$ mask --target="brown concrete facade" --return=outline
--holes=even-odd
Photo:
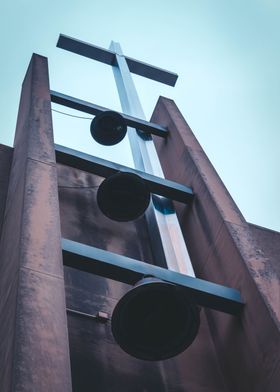
[[[85,317],[75,314],[70,310],[77,310],[94,316],[100,311],[107,313],[110,319],[114,308],[118,301],[131,287],[124,284],[65,267],[66,302],[68,310],[68,317],[69,339],[73,388],[73,392],[88,392],[92,391],[103,392],[134,391],[161,392],[170,391],[183,392],[187,391],[202,392],[206,390],[210,392],[223,392],[227,391],[214,348],[204,310],[201,311],[201,324],[199,333],[195,341],[188,350],[176,357],[166,361],[156,362],[145,361],[134,358],[122,351],[115,342],[111,332],[111,326],[110,321],[104,323],[96,319]],[[96,203],[96,195],[98,187],[103,178],[61,165],[57,165],[62,236],[66,238],[150,263],[155,262],[150,246],[146,224],[143,217],[131,222],[115,222],[103,216]]]
[[[152,362],[135,359],[122,351],[114,341],[111,331],[110,319],[116,302],[132,287],[63,266],[60,241],[62,237],[151,263],[156,263],[156,256],[152,252],[145,217],[126,223],[114,222],[102,215],[96,203],[96,193],[102,177],[55,163],[47,62],[46,58],[34,54],[23,84],[14,148],[0,146],[0,318],[0,364],[0,390],[4,392],[18,391],[31,392],[117,392],[121,391],[147,392],[275,392],[279,390],[280,373],[279,308],[279,234],[247,223],[232,199],[173,101],[161,97],[151,120],[169,128],[170,134],[167,139],[155,138],[156,146],[167,178],[192,187],[195,193],[193,205],[187,207],[179,203],[175,206],[197,276],[204,279],[239,289],[246,304],[243,315],[236,317],[207,309],[201,309],[201,326],[196,340],[184,353],[166,361]],[[107,322],[94,318],[99,311],[106,312],[109,318]],[[78,314],[72,311],[82,312],[93,317]]]
[[[13,156],[13,149],[10,147],[2,145],[0,145],[0,163],[1,161],[0,170],[0,239],[1,237],[2,228],[4,217],[5,211],[6,197],[7,199],[8,186],[9,182],[11,165]]]
[[[256,231],[245,220],[175,104],[172,100],[160,97],[152,116],[152,121],[168,127],[171,135],[166,139],[155,138],[156,147],[167,178],[192,187],[195,194],[195,200],[189,208],[178,204],[176,208],[182,229],[197,276],[204,279],[239,289],[246,304],[243,314],[237,318],[207,309],[207,318],[222,371],[229,391],[252,391],[256,392],[269,391],[278,391],[280,382],[280,345],[279,322],[280,318],[279,295],[280,285],[279,262],[279,253],[270,251],[270,263],[265,255],[265,248],[257,246],[256,242],[261,240],[255,236]],[[272,252],[275,265],[278,261],[278,268],[272,268]],[[265,241],[272,241],[271,237],[268,233]],[[276,243],[276,237],[272,242]]]
[[[37,392],[41,391],[64,392],[71,392],[71,382],[64,285],[60,240],[60,223],[58,209],[57,177],[53,139],[47,59],[37,55],[33,55],[23,83],[8,188],[3,219],[0,253],[1,258],[0,269],[0,314],[1,318],[0,329],[1,342],[0,359],[0,379],[1,391],[16,391]]]

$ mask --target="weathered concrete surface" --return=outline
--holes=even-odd
[[[204,313],[202,317],[202,322],[198,337],[189,349],[175,358],[169,360],[158,362],[141,361],[128,355],[117,346],[112,338],[110,322],[103,323],[90,319],[81,317],[74,314],[68,314],[73,386],[73,391],[88,392],[93,390],[99,392],[108,392],[131,391],[140,392],[144,391],[151,392],[167,392],[171,391],[182,392],[223,392],[227,391],[215,354],[208,327],[204,320]]]
[[[199,334],[190,348],[180,355],[167,361],[153,362],[138,360],[123,352],[115,342],[112,335],[110,322],[104,323],[72,313],[68,313],[68,319],[73,388],[73,392],[88,392],[93,390],[97,392],[116,392],[120,391],[151,392],[189,392],[223,392],[227,391],[219,365],[203,309],[201,315],[201,325]],[[96,191],[103,178],[58,164],[58,179],[62,236],[66,238],[84,243],[140,260],[153,263],[153,257],[150,246],[146,224],[143,218],[130,222],[115,222],[105,217],[100,211],[96,203]],[[93,315],[100,311],[106,312],[110,318],[117,301],[132,287],[110,280],[65,267],[66,302],[68,308]]]
[[[1,239],[2,226],[3,222],[6,203],[6,199],[8,190],[9,179],[10,175],[10,170],[12,161],[13,153],[13,148],[0,144],[0,237]]]
[[[166,361],[156,362],[142,361],[132,357],[122,351],[115,342],[111,332],[111,322],[103,323],[96,320],[69,313],[68,319],[73,388],[73,392],[88,392],[93,390],[99,392],[138,391],[157,392],[172,391],[185,392],[189,391],[196,392],[212,391],[223,392],[227,391],[218,362],[203,310],[201,316],[201,324],[198,336],[189,349],[175,358]],[[128,290],[127,286],[95,276],[66,268],[65,273],[67,301],[68,308],[95,315],[100,311],[107,312],[110,318],[115,305],[122,295]]]
[[[175,104],[172,100],[160,97],[150,121],[169,127],[170,133],[168,139],[154,138],[164,172],[167,178],[192,187],[195,194],[195,199],[192,205],[187,207],[177,202],[176,208],[181,226],[196,273],[198,277],[239,289],[246,304],[243,314],[238,318],[208,310],[206,313],[222,371],[230,391],[273,392],[279,390],[280,374],[280,345],[279,322],[280,318],[279,295],[279,275],[270,267],[270,277],[262,273],[266,260],[264,255],[257,250],[255,235],[240,212]],[[268,286],[272,281],[277,294],[270,296]]]
[[[73,388],[74,392],[96,391],[183,392],[249,392],[275,392],[279,390],[280,373],[279,304],[279,234],[248,224],[243,217],[172,100],[161,98],[155,109],[152,120],[170,128],[170,136],[165,140],[156,137],[156,143],[167,178],[192,186],[196,195],[194,203],[188,207],[177,203],[176,208],[196,273],[199,277],[239,289],[247,305],[240,318],[202,309],[200,332],[191,347],[180,355],[167,361],[155,362],[140,361],[124,353],[114,342],[109,321],[105,323],[69,312],[67,329],[65,290],[68,308],[92,314],[102,310],[111,316],[115,304],[131,287],[65,267],[65,286],[60,247],[60,222],[63,237],[105,249],[150,263],[154,263],[145,220],[141,218],[134,222],[122,223],[113,222],[102,215],[96,205],[96,192],[102,178],[55,163],[50,106],[47,63],[45,58],[34,54],[23,85],[14,149],[0,146],[0,159],[4,162],[0,169],[0,229],[2,224],[0,251],[0,379],[1,392],[19,391],[28,392],[71,392],[71,381],[68,336],[69,331]]]
[[[71,391],[71,380],[64,286],[60,241],[60,226],[55,158],[53,140],[48,76],[47,59],[38,55],[33,55],[23,84],[13,154],[0,248],[1,261],[0,266],[0,313],[2,322],[0,324],[1,347],[0,354],[0,379],[1,391],[24,391],[29,392],[50,391],[54,392]]]
[[[255,273],[261,280],[269,303],[272,304],[275,315],[280,320],[280,233],[269,229],[252,224],[248,224],[251,231],[257,253],[262,256]]]

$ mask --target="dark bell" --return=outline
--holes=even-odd
[[[91,123],[90,131],[92,136],[94,140],[103,145],[114,145],[120,142],[125,136],[127,131],[127,127],[124,119],[122,115],[116,112],[112,111],[107,111],[99,114],[94,117]]]
[[[150,201],[150,192],[144,180],[139,176],[133,173],[125,172],[119,172],[106,178],[99,187],[97,194],[97,202],[100,209],[104,215],[113,220],[123,222],[136,219],[144,213],[148,206]]]
[[[137,283],[134,288],[124,295],[117,304],[113,312],[112,319],[112,332],[116,341],[125,352],[139,359],[154,361],[168,359],[184,351],[193,341],[197,335],[200,323],[199,308],[186,297],[179,287],[170,283],[154,278],[144,278]]]

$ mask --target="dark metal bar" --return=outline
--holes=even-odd
[[[94,115],[110,110],[112,110],[86,101],[85,101],[55,91],[51,91],[51,101],[58,104],[87,113]],[[165,137],[168,135],[168,130],[160,125],[136,118],[123,113],[120,113],[125,120],[127,125],[133,128],[141,130],[148,133],[151,133],[158,136]]]
[[[241,298],[239,291],[237,290],[185,275],[166,269],[143,262],[110,252],[62,238],[63,263],[67,266],[90,273],[133,285],[146,275],[151,275],[163,280],[177,285],[181,287],[187,295],[191,297],[198,305],[207,307],[227,313],[236,315],[243,309],[244,303]]]
[[[130,172],[137,174],[144,179],[147,183],[151,192],[186,204],[191,202],[194,196],[191,188],[166,179],[154,176],[150,174],[127,167],[119,164],[96,157],[59,145],[55,145],[56,156],[57,162],[85,171],[96,174],[103,177],[107,177],[119,171]]]
[[[148,64],[134,59],[129,57],[125,56],[130,72],[156,81],[161,82],[167,85],[171,86],[175,86],[176,82],[177,82],[178,76],[177,74],[157,67],[151,66]]]
[[[80,40],[75,39],[66,35],[60,34],[57,44],[57,48],[58,47],[77,54],[102,62],[109,65],[114,65],[115,59],[115,53],[107,49],[101,48],[95,45],[90,44]],[[175,86],[178,76],[177,74],[145,63],[126,56],[125,57],[131,72],[139,75],[171,86]]]
[[[58,47],[71,52],[102,62],[109,65],[113,65],[115,60],[115,53],[109,50],[101,48],[95,45],[90,44],[80,40],[61,34],[60,35],[57,43],[57,47]]]

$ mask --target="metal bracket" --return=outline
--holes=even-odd
[[[95,115],[107,111],[112,110],[89,102],[54,91],[51,90],[50,93],[52,102],[74,109],[90,114]],[[146,121],[123,113],[120,113],[124,119],[127,126],[137,129],[149,134],[153,134],[157,136],[163,137],[167,137],[169,131],[165,128],[157,124]]]
[[[213,283],[176,272],[110,252],[66,239],[62,239],[62,243],[63,261],[64,265],[80,270],[124,283],[133,285],[144,276],[150,275],[179,286],[185,291],[186,295],[191,296],[192,300],[199,305],[230,314],[235,315],[239,314],[242,310],[244,305],[238,290]]]
[[[166,179],[155,176],[148,173],[144,172],[109,161],[99,158],[62,146],[56,144],[55,146],[56,158],[58,163],[64,164],[77,169],[82,170],[105,177],[109,176],[120,171],[134,173],[140,176],[148,185],[151,193],[157,194],[187,204],[191,202],[194,196],[191,188]]]

